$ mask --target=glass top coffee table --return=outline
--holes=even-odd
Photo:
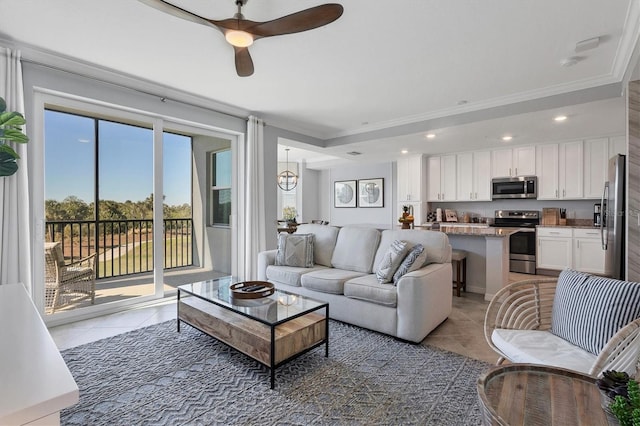
[[[329,307],[328,303],[277,289],[272,295],[256,299],[236,299],[230,287],[239,281],[230,276],[178,286],[177,311],[177,328],[179,333],[181,321],[188,324],[230,346],[270,368],[272,390],[275,383],[275,369],[294,358],[324,344],[326,358],[329,351]]]

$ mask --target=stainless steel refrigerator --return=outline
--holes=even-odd
[[[601,240],[603,250],[606,250],[605,265],[605,270],[607,275],[618,279],[625,279],[625,220],[626,216],[625,211],[625,163],[626,157],[623,155],[616,155],[609,160],[608,181],[605,182],[601,205],[602,218],[601,223]]]

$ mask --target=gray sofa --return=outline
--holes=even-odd
[[[277,288],[328,302],[330,317],[345,322],[387,334],[413,342],[420,342],[436,327],[449,316],[452,306],[452,282],[451,249],[446,234],[435,231],[411,230],[379,230],[374,228],[354,226],[339,227],[311,224],[298,225],[296,234],[313,234],[313,267],[276,266],[277,249],[259,253],[258,264],[258,279],[274,283]],[[427,254],[426,263],[419,269],[405,274],[395,283],[379,284],[375,273],[394,240],[406,241],[412,245],[422,244]]]

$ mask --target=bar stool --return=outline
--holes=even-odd
[[[463,250],[452,250],[452,266],[454,266],[456,272],[453,289],[456,291],[456,295],[460,298],[460,291],[461,289],[466,292],[466,260],[467,252]]]

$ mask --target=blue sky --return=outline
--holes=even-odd
[[[96,148],[94,122],[92,118],[51,111],[45,111],[45,198],[60,201],[69,196],[75,196],[88,203],[94,199],[95,152]],[[100,154],[100,199],[120,201],[142,201],[152,193],[153,185],[152,159],[153,151],[153,130],[100,120],[99,124]],[[191,146],[189,137],[165,133],[163,146],[164,170],[164,184],[165,204],[177,205],[191,202]]]

